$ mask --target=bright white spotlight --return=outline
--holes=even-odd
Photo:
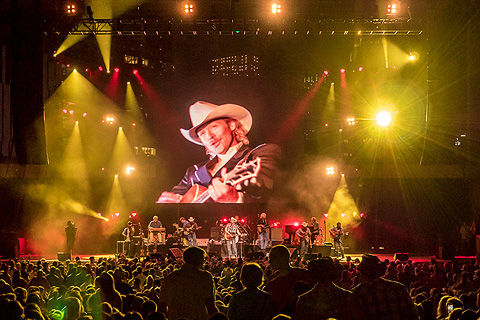
[[[277,3],[273,3],[271,6],[271,12],[274,14],[281,13],[282,9],[281,4]]]
[[[129,165],[127,165],[125,171],[126,174],[129,175],[133,173],[135,169],[133,166]]]
[[[333,166],[329,166],[331,167],[327,167],[326,170],[327,175],[333,175],[335,172],[335,170]]]
[[[376,117],[377,124],[382,127],[387,127],[392,121],[392,116],[390,112],[386,111],[382,111],[378,113]]]

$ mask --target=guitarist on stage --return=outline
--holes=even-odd
[[[237,252],[237,236],[241,234],[240,233],[237,223],[236,225],[237,220],[233,217],[231,217],[229,222],[225,227],[225,237],[227,248],[227,250],[229,258],[237,258],[238,253]]]
[[[308,223],[306,222],[302,222],[302,224],[300,228],[296,230],[296,236],[299,238],[300,242],[299,253],[300,251],[300,257],[303,259],[305,255],[308,251],[309,246],[311,237],[311,232],[309,228],[308,227]]]
[[[196,230],[200,228],[193,217],[188,218],[190,219],[184,221],[183,228],[184,234],[186,235],[188,243],[188,247],[197,246]]]
[[[340,222],[337,222],[337,225],[333,227],[329,230],[329,232],[334,241],[334,249],[335,255],[338,259],[340,252],[341,254],[341,259],[344,259],[344,250],[342,242],[342,238],[344,234],[344,232]]]
[[[182,135],[192,143],[203,146],[210,159],[188,168],[184,177],[170,192],[166,191],[162,193],[156,203],[203,202],[198,200],[199,194],[203,195],[204,190],[213,201],[227,203],[266,202],[274,187],[274,179],[277,174],[277,164],[280,158],[280,150],[277,145],[269,144],[263,144],[253,149],[249,147],[249,140],[246,135],[252,127],[252,117],[249,111],[241,106],[233,104],[216,105],[208,102],[199,101],[189,107],[190,118],[193,126],[189,130],[181,129]],[[238,164],[248,162],[258,158],[261,162],[260,169],[255,178],[245,184],[238,184],[239,190],[227,182],[227,172],[231,172]]]
[[[267,219],[266,213],[261,213],[259,219],[257,223],[257,229],[260,249],[263,251],[267,248],[269,242],[269,238],[267,232],[267,228],[271,227],[270,226],[269,222]]]

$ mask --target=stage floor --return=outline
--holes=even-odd
[[[82,262],[86,262],[93,256],[97,261],[100,257],[105,258],[115,258],[118,256],[114,253],[110,254],[85,254],[73,255],[72,257],[74,260],[78,256]],[[409,256],[408,259],[415,263],[424,262],[430,262],[433,257],[440,262],[449,261],[445,259],[437,259],[434,254],[430,256]],[[50,261],[58,260],[58,256],[50,254],[51,255],[30,255],[31,260],[35,261],[39,260],[43,258]],[[378,254],[372,253],[381,259],[383,261],[386,259],[393,261],[394,259],[394,254]],[[351,257],[352,261],[358,258],[361,261],[363,253],[354,253],[350,254],[346,254],[345,257]],[[455,259],[464,261],[473,260],[475,259],[475,256],[455,256]],[[30,257],[28,255],[21,255],[19,259],[28,259]],[[346,259],[343,259],[342,262],[346,262]],[[6,261],[3,258],[2,261]]]

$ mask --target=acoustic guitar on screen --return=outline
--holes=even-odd
[[[256,182],[256,177],[257,177],[261,167],[261,160],[258,156],[257,158],[251,161],[237,164],[234,168],[225,175],[225,179],[224,183],[228,184],[234,187],[238,187],[243,182],[246,186],[250,183],[255,184]],[[203,203],[211,198],[208,192],[206,187],[194,184],[183,196],[181,202],[184,203]]]

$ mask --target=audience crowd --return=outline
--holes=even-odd
[[[261,257],[254,261],[248,259],[222,260],[214,256],[207,259],[205,251],[197,247],[188,248],[181,259],[151,259],[147,257],[128,259],[122,256],[115,258],[91,258],[87,261],[75,260],[66,262],[41,260],[15,259],[2,261],[0,267],[0,320],[32,319],[45,320],[99,320],[122,319],[131,320],[181,319],[192,320],[223,319],[237,320],[242,319],[335,319],[372,320],[418,319],[422,320],[445,319],[449,320],[478,319],[480,315],[480,267],[474,260],[440,262],[432,258],[430,262],[395,261],[381,260],[375,256],[366,254],[360,259],[341,261],[327,257],[308,261],[292,260],[287,247],[280,245],[272,248],[267,258]]]

